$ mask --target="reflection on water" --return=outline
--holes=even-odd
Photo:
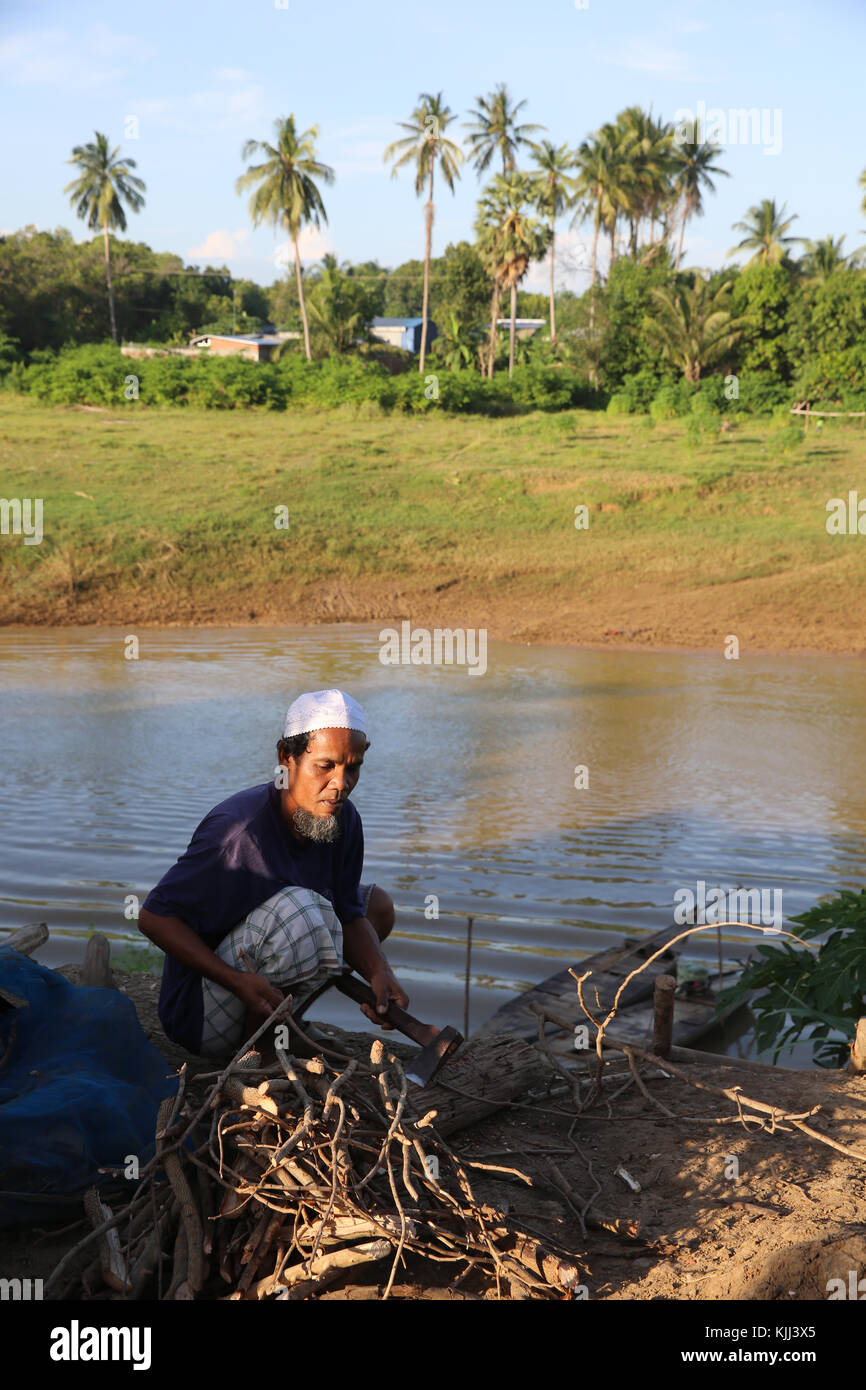
[[[421,1016],[461,1022],[467,912],[475,916],[472,962],[472,1023],[478,1025],[522,982],[534,981],[628,931],[650,931],[670,923],[675,889],[697,882],[782,889],[788,919],[839,886],[861,886],[865,825],[863,667],[856,659],[742,656],[737,662],[706,654],[611,652],[489,644],[487,675],[469,678],[465,669],[380,665],[377,627],[312,628],[143,631],[140,661],[124,660],[124,629],[0,630],[0,709],[2,713],[0,927],[45,918],[53,930],[135,932],[123,913],[127,895],[144,896],[182,849],[203,813],[231,792],[271,777],[284,708],[302,689],[343,686],[365,704],[372,744],[354,799],[364,819],[367,850],[365,875],[384,885],[404,909],[389,953]],[[53,965],[80,952],[80,943],[57,938],[40,958]],[[431,894],[439,900],[439,919],[426,919],[422,909]],[[348,1022],[353,1006],[340,1002],[328,1016]],[[575,790],[576,766],[588,767],[589,787]],[[694,953],[714,954],[713,943],[698,941]]]

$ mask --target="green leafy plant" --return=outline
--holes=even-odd
[[[776,944],[757,947],[758,959],[747,967],[737,984],[721,993],[718,1008],[745,1003],[754,991],[762,992],[749,1003],[756,1019],[756,1041],[761,1052],[773,1048],[773,1062],[809,1028],[815,1063],[823,1067],[840,1067],[848,1057],[848,1044],[829,1035],[840,1032],[852,1038],[857,1020],[866,1012],[866,889],[856,893],[843,889],[836,898],[819,904],[792,920],[798,924],[798,935],[805,940],[825,936],[817,952],[783,939]]]

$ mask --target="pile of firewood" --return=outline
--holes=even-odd
[[[262,1069],[259,1053],[251,1052],[222,1071],[198,1110],[184,1100],[185,1078],[159,1111],[154,1158],[141,1172],[133,1199],[115,1213],[94,1188],[84,1203],[92,1229],[55,1271],[48,1296],[127,1299],[307,1299],[337,1285],[326,1297],[393,1298],[565,1297],[579,1284],[581,1275],[571,1256],[515,1228],[503,1212],[475,1198],[470,1170],[490,1167],[459,1158],[435,1128],[436,1110],[424,1112],[424,1092],[409,1084],[399,1059],[376,1039],[367,1062],[330,1051],[304,1061],[278,1048],[279,1065]],[[85,1246],[95,1258],[81,1272]]]

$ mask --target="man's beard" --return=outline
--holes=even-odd
[[[298,807],[292,814],[292,825],[296,832],[302,837],[317,843],[332,843],[338,840],[341,834],[340,818],[338,813],[322,816],[316,816]]]

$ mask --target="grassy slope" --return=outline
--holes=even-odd
[[[680,421],[649,430],[633,419],[578,412],[503,420],[446,416],[434,408],[422,417],[356,418],[351,412],[195,413],[181,409],[105,411],[45,407],[13,397],[0,397],[0,429],[6,441],[1,495],[43,497],[45,538],[40,546],[25,547],[20,537],[0,536],[0,613],[5,622],[119,622],[389,620],[486,624],[493,635],[547,641],[601,641],[612,631],[621,642],[716,646],[731,631],[752,647],[866,651],[862,608],[866,537],[829,537],[825,525],[827,499],[857,487],[862,477],[863,431],[836,427],[783,456],[771,425],[745,422],[727,439],[687,447]],[[274,529],[274,507],[289,506],[290,531]],[[589,530],[574,528],[575,503],[589,505]]]

